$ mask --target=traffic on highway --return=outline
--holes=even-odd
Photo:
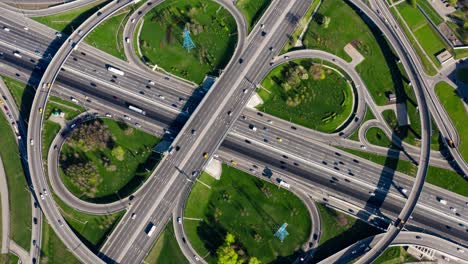
[[[14,170],[9,160],[0,150],[0,174],[2,205],[2,253],[25,263],[44,263],[61,255],[54,255],[53,243],[61,242],[68,255],[83,263],[173,263],[177,256],[186,263],[221,263],[223,244],[232,250],[231,256],[250,263],[271,263],[268,250],[251,247],[253,242],[266,241],[286,255],[289,263],[370,263],[388,257],[389,247],[400,247],[405,256],[440,263],[468,263],[468,202],[466,194],[468,167],[464,157],[464,135],[436,88],[436,78],[452,85],[460,75],[447,70],[452,65],[442,64],[437,69],[437,75],[429,75],[414,41],[400,22],[399,5],[415,8],[403,0],[396,3],[352,0],[334,5],[352,10],[388,44],[414,97],[415,115],[411,121],[417,123],[417,143],[401,137],[399,122],[411,115],[397,91],[395,104],[387,91],[388,103],[380,104],[362,63],[374,63],[370,54],[362,49],[364,39],[355,40],[339,51],[322,47],[339,22],[325,11],[328,3],[316,0],[266,1],[253,19],[241,1],[216,0],[187,3],[183,11],[174,0],[116,0],[99,3],[86,0],[62,1],[44,0],[0,3],[0,104],[7,131],[0,131],[0,143],[7,146],[1,137],[13,136],[20,167]],[[340,108],[349,102],[349,114],[333,129],[315,129],[307,123],[310,113],[301,112],[305,103],[321,97],[320,85],[338,86],[333,73],[343,79],[351,93],[334,93],[335,97],[344,96]],[[279,228],[281,224],[297,236],[293,218],[279,218],[267,208],[283,205],[283,190],[297,198],[304,209],[307,227],[301,242],[294,241],[295,252],[286,253],[291,241]],[[249,176],[267,200],[255,198],[246,186],[235,188],[235,194],[222,184],[232,170]],[[17,213],[19,201],[10,201],[16,190],[12,170],[23,171],[29,212]],[[324,244],[331,226],[326,213],[332,211],[339,229],[354,238],[328,249]],[[125,13],[109,48],[96,42],[94,33],[104,28]],[[212,36],[230,28],[237,28],[224,56],[218,60],[221,48]],[[59,29],[53,24],[72,13],[82,12],[90,7],[78,24],[70,24],[71,30]],[[179,248],[171,261],[158,251],[168,238]],[[149,25],[163,33],[157,47],[150,47],[157,42],[145,38]],[[318,120],[327,126],[341,113],[337,109]],[[28,215],[27,233],[19,237],[15,221],[23,223]],[[366,225],[368,233],[355,234],[358,222]],[[166,60],[179,59],[181,53],[187,57],[168,68]],[[202,83],[192,79],[198,71],[205,71]],[[271,234],[258,231],[262,223],[270,227]],[[100,140],[90,143],[78,138],[95,136]],[[299,213],[299,208],[287,206],[291,217]],[[156,144],[133,148],[156,137]],[[128,174],[129,180],[103,177]],[[378,129],[388,142],[371,134]],[[242,222],[250,231],[234,229]],[[132,159],[141,159],[132,173]],[[464,58],[456,57],[448,63],[460,63]],[[283,108],[290,116],[276,114]],[[331,98],[314,103],[326,105]],[[167,26],[172,18],[180,23]],[[234,242],[228,242],[230,234],[235,234]],[[137,132],[136,139],[124,140]]]

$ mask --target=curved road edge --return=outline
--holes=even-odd
[[[42,77],[34,98],[29,120],[28,137],[27,151],[30,163],[30,172],[32,181],[36,195],[39,196],[43,195],[44,198],[39,201],[42,209],[47,218],[49,223],[66,247],[77,257],[82,261],[86,263],[102,263],[103,261],[97,256],[75,235],[73,231],[66,223],[53,199],[49,195],[45,196],[41,193],[48,187],[42,160],[42,148],[41,144],[44,113],[40,109],[45,109],[50,90],[61,68],[74,49],[76,49],[79,43],[97,26],[107,18],[111,16],[118,11],[135,2],[132,1],[113,1],[108,4],[97,13],[86,20],[70,35],[54,56],[51,61]],[[33,143],[35,138],[38,144]]]

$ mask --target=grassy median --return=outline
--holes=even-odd
[[[41,252],[40,250],[41,256],[41,263],[54,264],[60,264],[64,263],[71,264],[79,264],[80,262],[65,246],[58,236],[56,234],[50,225],[45,221],[42,226],[42,233]]]
[[[241,11],[245,18],[247,23],[248,29],[249,32],[255,25],[257,21],[261,18],[263,14],[267,9],[271,1],[267,0],[236,0],[235,3],[238,9]]]
[[[208,255],[206,259],[209,263],[216,263],[215,251],[222,243],[227,232],[234,234],[243,251],[250,257],[255,256],[264,263],[277,261],[292,262],[296,257],[295,252],[307,241],[311,227],[310,217],[307,209],[300,199],[290,192],[231,167],[224,165],[221,179],[217,181],[212,180],[209,175],[203,174],[199,180],[205,184],[197,182],[186,204],[184,224],[187,236],[195,250],[202,256]],[[288,223],[287,230],[289,234],[282,243],[274,235],[275,231],[284,223]]]
[[[456,89],[445,82],[440,82],[435,86],[435,90],[442,104],[445,108],[452,122],[457,130],[460,139],[460,143],[458,148],[463,157],[465,161],[468,161],[468,127],[465,123],[468,117],[468,114],[464,105],[463,99],[459,96]]]
[[[16,137],[10,127],[9,123],[3,114],[0,114],[0,130],[2,134],[0,137],[0,155],[2,159],[6,175],[9,193],[10,213],[10,238],[16,242],[20,246],[29,251],[31,238],[32,220],[31,196],[24,171],[21,163],[18,148],[15,139]]]
[[[172,222],[169,222],[165,229],[151,249],[144,261],[144,263],[153,264],[159,263],[168,264],[182,264],[189,263],[183,254],[176,240]]]
[[[64,33],[69,35],[84,22],[87,18],[96,13],[99,9],[107,4],[111,0],[99,0],[92,3],[79,8],[73,9],[67,12],[47,16],[37,17],[33,17],[32,19],[43,24],[48,26],[56,30]]]

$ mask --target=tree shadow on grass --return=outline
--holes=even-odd
[[[211,255],[216,256],[216,251],[224,242],[227,231],[224,227],[217,223],[213,216],[209,215],[206,220],[201,222],[197,228],[197,234],[200,239],[204,244],[204,247],[209,251]]]

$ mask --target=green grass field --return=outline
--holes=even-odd
[[[102,180],[96,187],[95,197],[91,197],[84,195],[72,181],[62,173],[62,180],[69,190],[78,197],[87,200],[98,202],[106,202],[127,196],[142,184],[150,174],[152,170],[157,164],[159,160],[160,156],[151,150],[159,142],[159,138],[136,129],[129,127],[123,123],[119,123],[110,119],[102,119],[103,123],[110,131],[115,143],[114,147],[121,146],[125,152],[123,160],[119,160],[111,154],[111,149],[108,148],[86,151],[80,146],[71,146],[68,139],[62,148],[61,156],[64,155],[68,156],[76,153],[83,158],[90,161],[95,165]],[[109,166],[105,166],[102,161],[103,157],[107,157],[110,161],[110,164],[115,165],[115,169],[111,170]]]
[[[359,220],[335,210],[329,208],[322,204],[316,204],[320,214],[322,232],[318,247],[314,254],[313,263],[316,263],[352,244],[366,237],[380,233],[379,230]]]
[[[100,0],[87,5],[80,8],[74,9],[70,11],[53,15],[40,17],[33,17],[34,20],[66,34],[68,35],[89,17],[98,11],[100,7],[102,7],[111,0]]]
[[[169,222],[163,232],[160,236],[151,250],[148,254],[143,263],[152,264],[156,264],[160,263],[167,264],[182,264],[189,263],[183,254],[179,246],[175,237],[174,231],[172,222]]]
[[[2,159],[6,175],[9,193],[10,213],[10,237],[19,245],[28,251],[30,247],[31,231],[32,220],[30,193],[19,155],[18,146],[16,143],[14,134],[10,127],[9,123],[3,114],[0,114],[0,129],[1,133],[0,140],[0,155]]]
[[[13,98],[19,110],[22,115],[24,120],[26,121],[28,120],[35,92],[32,87],[14,79],[4,76],[2,76],[3,79]]]
[[[441,102],[445,108],[451,120],[458,132],[460,139],[459,146],[459,150],[463,157],[465,161],[468,161],[468,126],[464,123],[468,115],[461,97],[457,94],[455,88],[444,82],[440,82],[435,86],[435,90]]]
[[[417,262],[417,259],[408,254],[404,247],[389,247],[372,263],[377,264],[400,264],[412,262]]]
[[[395,56],[388,44],[381,34],[372,27],[369,27],[359,15],[348,4],[343,1],[337,0],[324,0],[317,13],[330,17],[331,21],[328,28],[324,28],[316,19],[312,21],[304,38],[304,45],[308,48],[325,50],[341,57],[346,60],[350,61],[351,59],[344,50],[345,45],[352,43],[365,58],[356,68],[365,83],[375,102],[379,105],[384,105],[387,101],[386,93],[391,92],[397,95],[398,100],[403,101],[405,97],[404,82],[402,78],[402,74],[398,68]]]
[[[256,108],[260,110],[286,120],[290,120],[295,123],[313,129],[324,132],[334,132],[347,120],[352,111],[353,97],[352,88],[347,84],[346,80],[337,73],[331,70],[326,70],[325,79],[321,80],[314,80],[310,74],[308,80],[301,80],[299,87],[306,87],[305,91],[303,91],[293,88],[288,91],[282,88],[282,83],[285,82],[284,72],[296,65],[304,66],[305,69],[309,69],[312,64],[312,60],[300,60],[284,64],[273,69],[263,81],[262,86],[266,89],[259,89],[258,92],[264,103]],[[288,99],[296,97],[300,98],[300,103],[296,105],[288,103]]]
[[[256,22],[260,19],[262,15],[268,7],[271,1],[267,0],[239,0],[235,2],[235,3],[238,9],[241,11],[245,18],[247,23],[249,33],[254,26],[255,26]]]
[[[426,14],[432,22],[436,25],[438,25],[445,21],[443,19],[437,12],[436,12],[429,2],[431,0],[421,0],[423,1],[418,1],[418,5]]]
[[[67,120],[71,120],[73,119],[80,114],[86,111],[86,109],[80,105],[71,102],[60,98],[55,96],[51,96],[47,104],[46,108],[44,112],[44,119],[48,119],[54,110],[58,110],[64,113],[65,114],[64,118]]]
[[[405,2],[404,2],[396,6],[396,8],[408,25],[410,29],[414,34],[417,40],[421,45],[426,53],[437,67],[440,67],[440,63],[438,61],[436,57],[437,54],[447,48],[446,45],[439,35],[435,31],[430,24],[430,23],[424,16],[418,8],[414,7]],[[407,37],[411,39],[413,37],[409,36]],[[400,26],[405,27],[404,24]]]
[[[390,147],[392,146],[392,142],[391,141],[381,129],[376,127],[372,127],[367,130],[366,137],[369,143],[379,146],[386,147]]]
[[[64,263],[71,264],[78,264],[80,263],[70,251],[66,247],[47,222],[44,222],[42,226],[42,230],[41,255],[41,263],[54,264],[60,264]]]
[[[77,211],[67,205],[56,196],[54,194],[55,201],[59,205],[62,215],[78,236],[91,250],[97,252],[98,250],[112,230],[120,220],[120,218],[124,215],[125,211],[118,212],[113,214],[105,215],[92,215]]]
[[[127,44],[123,42],[123,29],[128,19],[129,13],[132,9],[127,8],[103,22],[103,23],[96,28],[86,37],[85,42],[93,46],[122,60],[126,60],[126,58],[123,45]],[[128,37],[131,39],[131,36]]]
[[[211,186],[211,190],[197,181],[186,205],[185,217],[200,218],[204,221],[184,220],[187,237],[193,246],[201,256],[211,253],[206,260],[210,263],[216,263],[214,252],[222,244],[226,231],[234,234],[236,239],[250,256],[258,257],[264,263],[291,263],[295,258],[295,251],[307,240],[311,227],[309,214],[305,206],[300,199],[288,191],[277,187],[233,168],[223,165],[223,174],[219,181],[210,180],[208,175],[204,174],[199,179]],[[288,235],[282,244],[273,234],[283,223],[288,223]]]
[[[426,182],[461,195],[468,197],[468,182],[464,180],[462,176],[453,171],[431,166],[429,166],[428,171],[426,177]],[[375,163],[386,166],[395,170],[406,174],[410,176],[415,176],[417,171],[417,166],[410,162],[405,160],[399,160],[392,158],[378,155],[357,150],[347,149],[342,149],[352,154],[359,156],[368,160]]]
[[[228,63],[237,43],[237,30],[235,21],[228,11],[211,1],[194,0],[190,1],[181,1],[169,0],[159,5],[146,15],[140,38],[140,45],[144,56],[151,64],[155,64],[169,72],[200,84],[206,75],[218,75],[219,71]],[[190,25],[191,37],[197,47],[189,52],[183,48],[183,31],[188,22]]]
[[[14,264],[18,263],[19,259],[17,256],[12,253],[7,253],[9,254],[1,254],[0,257],[0,264]]]

